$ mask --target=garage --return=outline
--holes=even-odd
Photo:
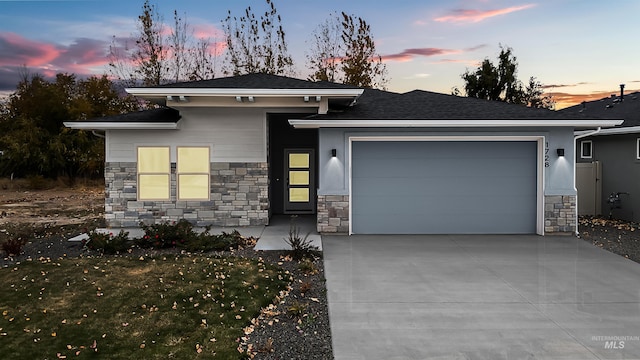
[[[356,234],[536,234],[537,210],[537,142],[533,141],[351,141],[351,232]]]

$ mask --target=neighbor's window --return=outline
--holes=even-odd
[[[137,152],[138,200],[169,200],[170,196],[170,147],[139,147]]]
[[[588,159],[592,158],[593,145],[591,140],[581,141],[581,158]]]
[[[210,193],[210,147],[177,147],[177,192],[178,200],[208,200]]]

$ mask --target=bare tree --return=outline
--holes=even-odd
[[[174,10],[174,23],[168,38],[169,42],[170,54],[169,62],[172,64],[171,68],[173,74],[172,79],[177,82],[183,79],[182,73],[187,71],[190,66],[187,62],[189,61],[187,44],[189,28],[186,21],[186,14],[184,19],[179,16],[176,10]]]
[[[368,88],[385,88],[388,81],[386,67],[380,55],[376,52],[374,39],[370,27],[364,19],[343,12],[339,15],[333,14],[314,31],[310,50],[307,54],[307,65],[314,72],[309,76],[309,80],[320,81],[330,81]]]
[[[138,33],[133,36],[133,41],[124,40],[114,37],[110,47],[110,63],[109,69],[112,76],[125,82],[125,86],[133,86],[141,84],[148,86],[155,86],[172,81],[201,80],[215,77],[215,63],[217,52],[211,51],[210,40],[204,39],[196,40],[193,35],[193,31],[186,20],[186,16],[180,16],[175,9],[173,13],[173,22],[168,33],[162,30],[167,27],[158,11],[157,7],[146,0],[142,9],[142,13],[138,18]]]
[[[150,5],[148,0],[146,0],[143,6],[143,12],[138,18],[139,22],[138,29],[140,36],[136,41],[136,49],[133,53],[132,59],[136,68],[136,72],[145,86],[153,86],[160,85],[167,77],[166,71],[167,67],[166,64],[168,55],[166,47],[164,45],[164,39],[161,32],[163,22],[162,18],[159,14],[155,5]]]
[[[325,81],[336,82],[340,81],[338,72],[341,59],[344,54],[344,47],[341,36],[342,32],[341,24],[336,14],[333,14],[327,19],[315,28],[309,49],[306,55],[307,65],[313,72],[307,79],[311,81]]]
[[[343,83],[366,88],[385,88],[387,81],[386,75],[387,73],[385,64],[382,63],[382,59],[380,55],[376,53],[375,44],[371,32],[370,27],[365,20],[359,17],[355,19],[353,15],[348,15],[342,11],[342,39],[345,45],[345,55],[341,64],[341,69],[344,75]]]
[[[227,57],[228,63],[223,70],[225,74],[238,75],[252,73],[264,73],[293,76],[295,72],[293,66],[293,59],[288,53],[284,30],[281,24],[281,18],[272,0],[265,0],[268,8],[258,19],[250,6],[246,8],[243,16],[233,16],[230,10],[224,22],[224,28],[227,46]]]

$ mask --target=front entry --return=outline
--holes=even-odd
[[[284,170],[284,210],[284,214],[295,214],[314,213],[316,206],[315,200],[316,196],[315,191],[315,155],[313,149],[285,149]]]

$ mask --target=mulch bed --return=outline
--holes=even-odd
[[[579,219],[579,232],[582,239],[591,243],[596,246],[634,261],[640,264],[640,224],[619,220],[594,217],[583,217]]]
[[[323,261],[320,253],[304,266],[300,266],[301,262],[292,259],[286,251],[254,251],[252,247],[245,249],[218,253],[224,255],[254,258],[261,258],[266,262],[279,266],[289,273],[291,282],[286,295],[276,301],[270,308],[264,309],[260,315],[252,321],[251,332],[238,339],[238,344],[243,353],[238,352],[239,358],[247,357],[257,359],[305,359],[316,360],[333,359]],[[61,237],[53,237],[34,240],[24,245],[22,254],[13,258],[0,257],[0,268],[7,267],[20,261],[43,258],[74,258],[84,256],[100,256],[95,252],[87,252],[80,243],[70,242]],[[168,252],[176,253],[177,249],[161,250],[152,250],[134,249],[130,256],[153,256]]]

